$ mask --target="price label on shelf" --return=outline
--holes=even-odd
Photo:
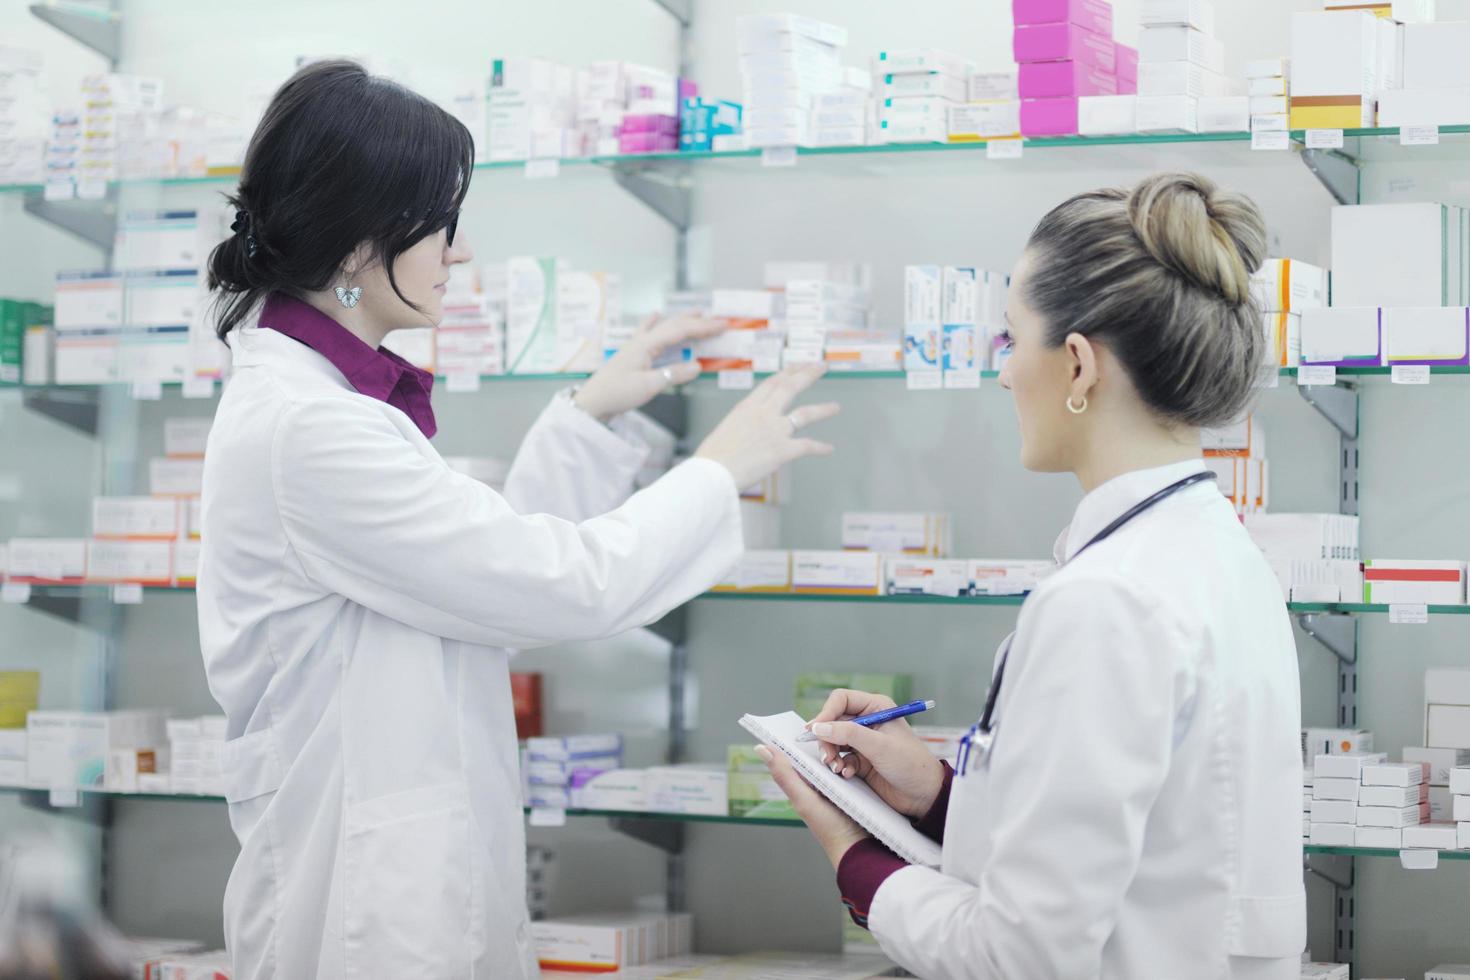
[[[977,389],[981,387],[981,373],[977,371],[946,371],[943,376],[944,388],[948,390]]]
[[[986,157],[990,160],[1012,160],[1022,158],[1024,150],[1024,140],[1015,138],[989,140],[986,145]]]
[[[1290,149],[1290,133],[1284,130],[1272,131],[1254,130],[1252,134],[1251,145],[1252,150],[1261,151],[1278,151]]]
[[[124,583],[112,586],[112,600],[114,604],[123,605],[137,605],[143,602],[143,589],[141,585],[134,583]]]
[[[567,818],[565,809],[544,807],[536,807],[531,810],[529,821],[532,827],[561,827],[565,825]]]
[[[107,182],[98,180],[77,181],[76,190],[76,197],[81,200],[101,200],[105,198],[107,193]]]
[[[50,202],[72,200],[75,196],[75,185],[70,179],[64,180],[54,180],[46,182],[43,189],[43,199]]]
[[[187,399],[208,399],[213,397],[215,392],[215,379],[208,377],[191,377],[185,379],[182,384],[182,396]]]
[[[1336,384],[1336,370],[1335,366],[1304,365],[1298,368],[1297,381],[1299,386],[1314,386],[1321,385],[1330,386]]]
[[[1421,604],[1389,604],[1389,622],[1395,624],[1420,625],[1427,624],[1429,620],[1428,606]]]
[[[11,604],[24,604],[29,602],[31,595],[31,587],[30,583],[7,582],[0,586],[0,603]]]
[[[55,788],[49,791],[49,805],[56,808],[75,808],[80,806],[80,794],[76,788]]]
[[[1404,146],[1415,146],[1438,145],[1440,141],[1440,133],[1438,125],[1429,125],[1425,126],[1405,126],[1400,129],[1400,143]]]
[[[141,381],[132,383],[131,390],[133,399],[141,401],[157,401],[162,399],[162,383],[157,381]]]
[[[1394,365],[1391,370],[1391,380],[1393,384],[1414,385],[1426,385],[1430,383],[1431,377],[1431,369],[1429,365]]]
[[[1401,866],[1407,870],[1433,870],[1437,868],[1439,863],[1439,851],[1436,849],[1422,848],[1400,850],[1399,855]]]
[[[748,390],[754,387],[754,372],[750,370],[721,370],[717,376],[717,387],[722,390]]]
[[[1307,129],[1305,135],[1305,146],[1310,149],[1340,149],[1344,147],[1344,132],[1340,129]]]
[[[468,372],[456,372],[446,376],[446,390],[455,393],[469,393],[478,392],[481,388],[481,380],[478,373]]]
[[[552,179],[559,176],[560,159],[556,158],[528,159],[525,165],[525,179]]]
[[[911,391],[932,390],[943,390],[942,372],[937,370],[906,371],[906,388]]]
[[[795,166],[797,162],[797,148],[793,146],[772,146],[763,148],[761,156],[762,166],[769,167],[788,167]]]

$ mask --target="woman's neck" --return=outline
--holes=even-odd
[[[1197,459],[1201,456],[1198,428],[1166,429],[1156,424],[1141,428],[1115,427],[1109,430],[1109,434],[1093,441],[1074,472],[1086,494],[1122,474]]]
[[[332,292],[312,292],[305,295],[306,301],[324,315],[332,319],[359,339],[376,350],[380,347],[389,330],[374,324],[360,308],[348,309],[341,304]]]

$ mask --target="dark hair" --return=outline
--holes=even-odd
[[[353,250],[367,243],[386,270],[394,292],[409,306],[393,275],[393,261],[418,241],[446,226],[458,211],[468,190],[473,164],[472,136],[463,124],[429,100],[387,79],[370,75],[357,63],[339,60],[315,63],[301,69],[277,91],[249,143],[237,192],[226,199],[238,210],[234,234],[210,252],[207,285],[216,292],[217,333],[223,341],[273,291],[294,295],[327,288]]]
[[[1073,332],[1099,340],[1122,362],[1141,397],[1158,416],[1176,423],[1205,427],[1233,421],[1248,406],[1263,365],[1265,337],[1261,316],[1250,290],[1250,275],[1261,267],[1266,251],[1266,228],[1259,209],[1247,196],[1218,190],[1210,179],[1194,174],[1159,174],[1130,189],[1105,189],[1077,195],[1046,214],[1027,242],[1034,259],[1026,300],[1047,320],[1046,344],[1056,348]]]

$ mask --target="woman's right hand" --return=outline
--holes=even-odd
[[[828,455],[834,450],[830,444],[797,436],[798,430],[812,423],[831,418],[840,412],[836,402],[790,408],[795,398],[826,373],[823,365],[802,365],[788,368],[766,379],[732,409],[705,439],[694,455],[718,462],[728,469],[739,489],[749,487],[789,462],[806,456]]]
[[[822,761],[834,772],[848,779],[861,778],[893,809],[913,818],[923,817],[931,808],[943,787],[944,766],[914,733],[903,718],[871,728],[854,724],[849,719],[893,707],[895,703],[890,697],[838,688],[830,694],[822,709],[807,726],[822,741]],[[838,753],[841,749],[851,750],[844,757]]]

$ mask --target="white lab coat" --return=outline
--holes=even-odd
[[[242,848],[225,894],[225,932],[238,980],[317,978],[518,978],[538,974],[525,905],[524,832],[507,649],[602,637],[646,623],[714,584],[742,552],[737,489],[725,468],[705,460],[687,461],[645,491],[626,497],[646,453],[558,397],[532,427],[501,494],[451,470],[404,413],[355,391],[325,357],[273,330],[244,328],[233,336],[235,373],[220,403],[208,445],[203,488],[203,551],[197,585],[201,642],[210,689],[229,719],[225,763],[230,818]]]
[[[1305,942],[1305,898],[1302,874],[1299,679],[1291,628],[1274,575],[1215,486],[1206,482],[1171,496],[1046,579],[1023,606],[1000,693],[991,758],[953,779],[940,870],[911,866],[888,877],[872,900],[868,924],[886,954],[919,977],[977,980],[1205,980],[1209,978],[1295,980]],[[1071,556],[1114,519],[1155,492],[1204,467],[1195,461],[1126,474],[1088,493],[1058,545],[1058,561]]]

